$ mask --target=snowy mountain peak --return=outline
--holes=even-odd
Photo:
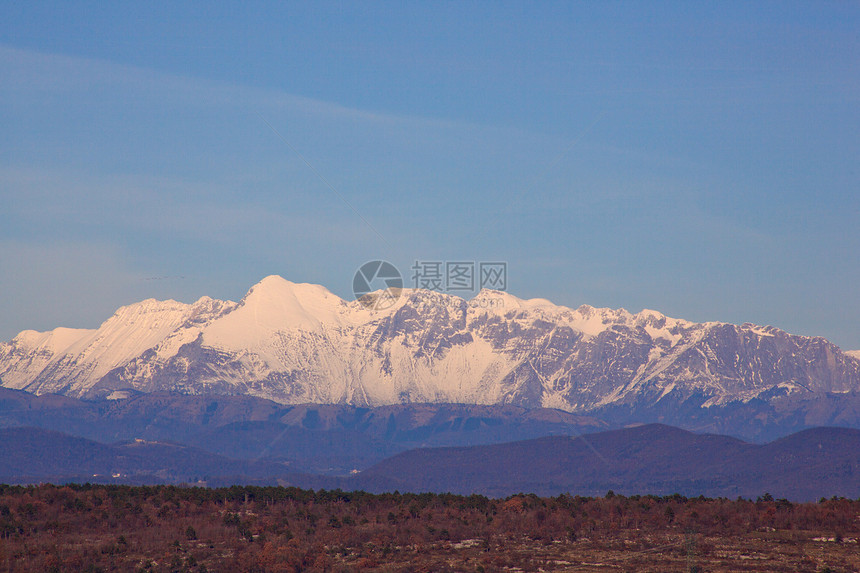
[[[349,307],[346,302],[319,285],[292,282],[272,274],[252,287],[234,310],[205,328],[203,335],[207,343],[219,348],[236,349],[249,345],[254,346],[267,343],[275,333],[293,330],[321,331],[327,326],[341,326],[348,322]]]
[[[288,299],[298,301],[302,304],[317,305],[321,304],[339,306],[346,303],[321,285],[305,283],[295,283],[276,275],[270,275],[251,287],[242,300],[241,304],[246,304],[248,300],[267,301]]]
[[[651,319],[655,321],[662,321],[667,318],[664,314],[658,311],[649,309],[644,309],[635,315],[641,319]]]
[[[278,275],[270,275],[265,278],[250,288],[242,301],[252,297],[273,299],[274,298],[319,299],[336,299],[337,301],[344,302],[341,298],[333,294],[324,286],[306,283],[295,283],[284,278]]]
[[[101,326],[120,324],[129,325],[133,324],[147,328],[157,328],[165,320],[183,315],[193,306],[170,299],[161,301],[152,298],[121,307]]]
[[[91,334],[96,331],[89,329],[78,329],[59,327],[47,332],[39,332],[32,330],[26,330],[21,332],[9,343],[15,345],[24,350],[34,350],[39,349],[51,352],[59,352],[64,350],[72,344],[87,335]]]
[[[558,306],[546,299],[541,298],[523,299],[517,297],[505,291],[501,291],[489,289],[482,289],[470,302],[470,306],[478,308],[482,308],[495,311],[504,314],[513,311],[518,311],[531,310],[539,308],[557,309],[570,310],[565,307]]]

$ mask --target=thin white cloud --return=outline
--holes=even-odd
[[[473,129],[494,130],[493,126],[483,126],[445,119],[394,114],[356,108],[286,92],[169,73],[110,61],[21,49],[0,44],[0,76],[5,77],[0,93],[15,95],[38,92],[85,95],[101,89],[118,87],[149,94],[162,94],[174,102],[200,106],[242,106],[254,111],[289,112],[331,119],[370,122],[380,126],[414,129]],[[510,135],[517,131],[505,128]]]

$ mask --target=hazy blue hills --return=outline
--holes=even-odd
[[[659,424],[573,436],[552,436],[515,442],[465,447],[418,448],[400,452],[360,472],[339,476],[298,473],[288,462],[271,457],[240,459],[177,443],[137,440],[106,444],[45,429],[26,427],[0,429],[0,482],[198,483],[202,485],[227,485],[235,483],[269,484],[346,490],[478,493],[490,496],[504,496],[516,493],[602,495],[609,490],[626,494],[753,497],[766,493],[795,500],[810,500],[834,495],[860,498],[860,430],[839,428],[818,428],[806,430],[767,444],[752,444],[726,436],[698,434]]]
[[[602,495],[608,490],[626,494],[645,493],[669,495],[675,492],[690,496],[754,497],[768,491],[778,497],[806,500],[835,495],[860,498],[860,430],[840,428],[817,428],[803,431],[767,444],[751,444],[727,436],[695,434],[664,425],[654,424],[575,437],[555,436],[511,443],[460,448],[413,449],[383,461],[364,472],[363,477],[385,477],[398,483],[402,489],[412,491],[450,491],[456,493],[480,492],[487,495],[502,496],[522,491],[550,495],[568,492],[584,495]]]

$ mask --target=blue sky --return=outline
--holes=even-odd
[[[826,336],[845,349],[860,348],[860,169],[860,4],[854,2],[584,3],[166,3],[4,2],[0,30],[0,339],[7,340],[24,328],[95,327],[120,305],[151,297],[192,301],[203,295],[236,300],[266,274],[321,284],[350,299],[353,273],[365,261],[386,258],[408,275],[413,261],[507,261],[510,293],[523,297],[544,297],[560,304],[656,309],[680,318],[770,324],[801,334]]]

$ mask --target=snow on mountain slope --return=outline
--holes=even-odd
[[[276,304],[260,306],[255,287],[235,311],[205,328],[199,343],[199,354],[215,351],[236,357],[231,363],[212,367],[204,378],[242,387],[249,379],[260,383],[247,384],[249,393],[262,397],[299,402],[386,404],[410,401],[494,403],[491,397],[499,394],[486,386],[487,370],[497,371],[504,362],[486,341],[469,340],[467,344],[445,346],[443,341],[434,344],[425,328],[428,317],[435,313],[433,322],[441,325],[453,320],[447,295],[405,289],[399,302],[390,309],[370,311],[357,302],[347,303],[325,290],[307,289],[299,305],[293,303],[295,284],[268,280],[267,289],[280,289]],[[260,322],[256,317],[262,313],[272,316],[281,313],[281,319]],[[455,298],[456,314],[461,315],[466,302]]]
[[[159,301],[152,299],[122,307],[96,330],[55,329],[49,333],[24,332],[0,349],[0,378],[4,386],[39,393],[62,393],[71,388],[71,394],[81,395],[111,371],[148,351],[161,350],[153,356],[172,354],[182,345],[197,336],[201,324],[234,305],[204,297],[193,304],[184,304],[173,300]],[[47,359],[37,367],[28,358],[33,354]],[[39,349],[36,353],[26,351],[27,345],[40,341]]]
[[[277,276],[269,276],[250,289],[234,311],[206,329],[205,340],[211,345],[234,349],[246,347],[265,342],[276,332],[296,329],[312,331],[319,331],[326,327],[341,325],[348,312],[347,303],[321,286],[306,284],[296,284]]]
[[[396,304],[384,310],[369,310],[356,301],[344,301],[321,286],[294,283],[272,275],[251,288],[239,303],[202,298],[194,304],[149,300],[122,308],[96,330],[57,329],[48,333],[24,332],[0,348],[0,379],[5,387],[91,397],[104,396],[116,390],[206,392],[255,395],[285,403],[330,403],[368,406],[412,402],[506,403],[584,411],[616,405],[655,405],[663,401],[695,400],[708,406],[801,393],[860,391],[860,362],[821,338],[794,336],[772,327],[692,322],[670,318],[649,309],[638,313],[581,306],[573,310],[542,299],[523,300],[500,291],[483,291],[470,301],[433,291],[404,289]]]
[[[3,366],[0,370],[0,378],[3,382],[3,386],[16,389],[22,389],[32,380],[34,373],[43,372],[57,356],[62,356],[68,347],[86,337],[93,334],[96,330],[80,329],[73,329],[60,327],[48,332],[38,332],[30,330],[26,330],[20,333],[9,343],[5,345],[0,345],[0,359]]]

